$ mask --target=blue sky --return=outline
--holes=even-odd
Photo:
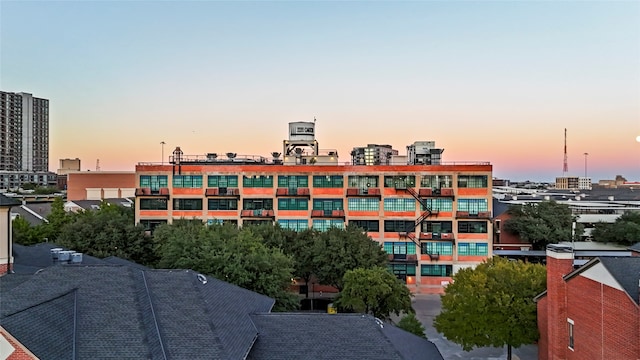
[[[102,170],[132,170],[138,161],[161,161],[161,141],[166,141],[165,156],[177,145],[191,155],[211,152],[267,155],[282,148],[288,122],[318,119],[316,132],[321,148],[336,148],[345,162],[352,147],[373,143],[391,144],[403,154],[408,144],[418,140],[433,140],[444,149],[444,161],[491,161],[495,177],[551,181],[562,173],[564,127],[568,129],[569,175],[584,175],[584,154],[588,152],[588,175],[597,180],[613,178],[618,174],[640,182],[640,70],[640,1],[577,2],[516,1],[474,2],[351,2],[255,2],[91,1],[4,1],[0,1],[0,87],[5,91],[24,91],[50,100],[50,164],[54,171],[60,158],[82,158],[83,168],[92,169],[99,158]]]

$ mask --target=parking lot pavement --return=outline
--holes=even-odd
[[[464,351],[461,346],[454,343],[448,340],[441,334],[437,332],[433,326],[433,320],[436,315],[440,313],[441,307],[440,295],[432,295],[420,294],[414,296],[412,300],[417,317],[425,327],[425,331],[427,338],[435,344],[441,353],[445,360],[455,359],[476,360],[482,360],[507,359],[507,348],[496,348],[490,347],[476,348],[468,352]],[[513,350],[513,359],[528,360],[536,360],[538,357],[538,352],[537,345],[527,345]]]

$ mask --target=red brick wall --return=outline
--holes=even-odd
[[[574,320],[574,351],[568,351],[568,359],[615,359],[619,360],[632,359],[638,359],[640,355],[639,315],[636,303],[630,299],[626,293],[582,276],[578,276],[568,281],[567,297],[568,307],[568,317]]]
[[[7,273],[7,265],[9,265],[5,262],[6,263],[0,263],[0,276],[1,276]],[[11,268],[13,268],[13,264],[9,264],[11,265]]]
[[[13,353],[10,354],[6,360],[37,360],[38,358],[34,355],[20,343],[4,329],[0,327],[0,336],[5,338],[11,345],[14,349]]]
[[[547,329],[546,333],[547,337],[547,355],[546,359],[565,359],[567,347],[567,310],[565,294],[566,290],[563,276],[569,273],[573,270],[573,259],[558,259],[548,256],[547,257]]]
[[[83,172],[81,173],[69,173],[67,177],[67,198],[69,201],[80,200],[86,200],[86,188],[136,188],[136,176],[134,172],[129,173],[123,172],[116,172],[112,173],[104,172]]]
[[[537,317],[538,329],[540,334],[540,338],[538,342],[538,360],[548,360],[548,343],[547,339],[548,333],[548,311],[547,313],[548,300],[546,296],[537,302]]]

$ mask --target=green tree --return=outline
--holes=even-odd
[[[359,268],[347,271],[344,276],[343,282],[344,286],[336,302],[337,306],[348,309],[369,314],[381,319],[389,319],[391,314],[410,313],[414,312],[411,303],[411,293],[404,283],[399,280],[391,273],[387,269],[380,267],[376,267],[367,269]]]
[[[152,266],[155,261],[154,244],[151,238],[145,234],[143,226],[134,224],[134,215],[132,209],[114,205],[103,202],[99,209],[83,211],[74,215],[69,223],[67,218],[62,217],[58,220],[55,216],[48,225],[55,227],[58,222],[64,223],[55,241],[58,245],[94,256],[102,258],[110,256],[118,256],[143,265]]]
[[[634,212],[630,211],[623,214],[613,223],[605,223],[601,222],[596,224],[592,234],[593,240],[599,242],[609,242],[618,243],[624,245],[632,245],[640,241],[640,212]]]
[[[171,225],[164,225],[155,229],[154,237],[158,247],[159,267],[191,269],[217,278],[276,299],[275,311],[295,310],[298,306],[297,296],[289,291],[292,279],[293,261],[279,249],[266,246],[261,237],[253,232],[253,227],[238,229],[231,224],[222,225],[204,226],[200,221],[186,221]]]
[[[359,268],[366,268],[382,267],[386,266],[387,260],[387,256],[379,243],[372,240],[361,228],[350,225],[343,229],[333,227],[326,231],[318,233],[313,244],[312,268],[320,283],[334,286],[339,290],[343,290],[343,279],[347,271]]]
[[[572,227],[576,219],[572,214],[571,210],[567,205],[558,203],[554,201],[544,201],[537,203],[529,203],[522,205],[511,205],[507,213],[512,216],[504,222],[504,227],[507,232],[517,235],[525,241],[532,243],[534,249],[542,250],[545,249],[547,244],[572,240]],[[579,239],[583,231],[583,226],[577,223],[573,240]]]
[[[408,313],[407,315],[403,316],[397,324],[398,327],[406,331],[414,334],[421,337],[425,337],[425,329],[421,322],[417,318],[414,313]]]
[[[442,311],[434,320],[434,327],[448,339],[461,345],[466,352],[475,347],[492,346],[499,347],[507,345],[509,359],[511,359],[512,348],[535,342],[539,337],[536,318],[536,305],[532,299],[546,289],[546,270],[543,265],[511,261],[499,257],[495,257],[480,264],[474,269],[468,268],[458,271],[453,277],[453,282],[448,285],[442,298]]]
[[[65,225],[74,221],[76,217],[76,213],[67,213],[64,209],[64,200],[60,197],[56,197],[53,201],[51,207],[51,211],[46,218],[47,222],[37,226],[41,227],[41,235],[46,238],[51,242],[57,242],[58,237],[62,231],[62,229]]]
[[[43,228],[42,226],[32,226],[28,221],[21,217],[16,217],[12,222],[12,236],[15,243],[28,246],[42,242],[43,240],[42,232]]]

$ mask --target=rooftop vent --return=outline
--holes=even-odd
[[[218,155],[216,154],[218,153],[207,153],[207,159],[211,161],[216,159]]]
[[[237,155],[236,153],[229,152],[225,154],[227,155],[226,156],[230,159],[234,159]]]
[[[207,283],[208,281],[205,275],[201,274],[198,274],[197,277],[198,279],[203,285]]]
[[[53,261],[57,261],[59,257],[59,252],[64,250],[61,248],[53,248],[49,250]]]
[[[78,264],[82,263],[83,255],[84,254],[76,252],[72,254],[71,255],[70,263],[77,264]]]
[[[279,158],[281,154],[282,153],[277,152],[273,152],[271,153],[274,159],[275,158]]]
[[[295,152],[297,155],[301,155],[303,151],[303,149],[301,148],[297,148],[296,147]]]

